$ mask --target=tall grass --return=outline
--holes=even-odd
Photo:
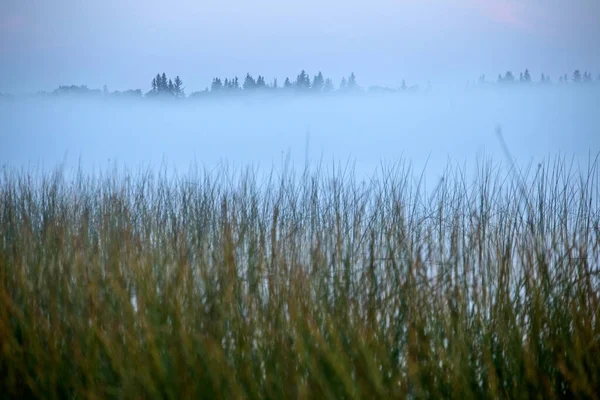
[[[0,393],[11,398],[351,398],[599,398],[600,389],[600,271],[600,220],[598,166],[594,159],[583,169],[560,158],[526,169],[508,168],[489,162],[480,163],[472,179],[462,169],[449,166],[436,188],[428,191],[406,163],[383,168],[368,182],[359,182],[350,170],[273,174],[266,182],[252,169],[239,173],[190,173],[180,177],[153,172],[67,175],[59,168],[52,173],[6,169],[0,179]]]

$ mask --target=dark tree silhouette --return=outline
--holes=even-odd
[[[358,88],[355,75],[353,71],[348,79],[347,84],[348,89],[354,91],[352,90],[356,90]]]
[[[164,87],[161,74],[157,74],[157,94],[160,93],[162,93],[164,89]]]
[[[166,73],[165,75],[164,71],[161,77],[161,84],[160,91],[163,92],[167,92],[168,90],[168,83]]]
[[[310,88],[310,80],[309,76],[306,72],[305,70],[302,70],[300,74],[297,77],[295,85],[297,89],[302,90],[306,90]]]
[[[581,74],[579,70],[575,70],[573,74],[573,79],[572,77],[573,82],[577,83],[581,82]]]
[[[239,84],[237,80],[237,77],[231,79],[225,78],[225,79],[222,84],[222,88],[225,90],[230,91],[234,91],[239,88]]]
[[[261,89],[266,88],[266,84],[265,79],[263,76],[259,75],[256,81],[256,88]]]
[[[175,96],[179,97],[183,97],[185,96],[184,92],[183,83],[179,76],[176,76],[174,83],[174,92]]]
[[[256,85],[256,82],[252,76],[248,73],[243,84],[243,89],[246,90],[251,90],[255,89]]]
[[[589,83],[592,82],[592,74],[585,71],[583,77],[583,82]]]
[[[288,89],[292,87],[292,84],[289,78],[287,76],[284,82],[284,88],[287,88]]]
[[[325,81],[323,89],[323,92],[333,92],[335,89],[333,83],[334,82],[330,79],[328,77]]]
[[[531,76],[528,70],[529,69],[526,69],[524,75],[523,74],[523,79],[525,83],[530,83],[531,81]]]
[[[318,74],[314,76],[312,86],[312,90],[316,92],[320,92],[324,89],[325,81],[322,72],[319,72]]]
[[[223,86],[222,82],[220,78],[214,78],[212,83],[211,86],[211,92],[217,92],[221,90]]]
[[[344,91],[347,90],[347,81],[345,77],[343,77],[341,82],[340,85],[339,89],[340,91]]]
[[[157,85],[156,90],[156,94],[161,93],[163,89],[162,78],[160,74],[157,74],[156,78],[155,78]]]

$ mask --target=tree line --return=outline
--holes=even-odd
[[[162,75],[158,73],[153,79],[151,85],[151,90],[147,94],[147,96],[154,96],[162,94],[166,94],[177,97],[184,97],[184,92],[183,83],[179,76],[176,76],[175,81],[169,78],[168,81],[166,75],[163,71]]]
[[[230,78],[224,78],[216,77],[212,79],[211,85],[203,90],[191,93],[189,97],[198,97],[210,94],[223,94],[242,91],[247,92],[257,91],[292,90],[299,92],[315,93],[350,92],[365,91],[357,82],[356,76],[353,72],[347,77],[343,77],[337,88],[336,88],[331,78],[325,78],[321,71],[312,77],[303,69],[292,82],[288,76],[280,87],[277,79],[267,82],[265,76],[259,75],[255,78],[248,72],[242,82],[237,76]],[[178,75],[173,82],[163,71],[162,75],[158,73],[151,83],[151,89],[145,96],[151,96],[159,94],[164,94],[179,97],[185,97],[183,83]],[[525,71],[520,73],[518,80],[510,70],[503,75],[499,74],[496,82],[487,82],[484,74],[480,76],[479,83],[492,83],[504,85],[514,83],[534,83],[529,69],[525,69]],[[418,91],[419,85],[408,86],[403,79],[400,88],[394,88],[374,86],[368,88],[367,91],[383,91],[387,92]],[[575,70],[572,75],[571,82],[576,83],[590,83],[594,81],[591,72]],[[539,83],[547,84],[552,83],[550,76],[542,73],[540,77]],[[569,76],[565,74],[558,78],[558,83],[569,83]],[[596,80],[600,82],[600,73]],[[429,82],[427,89],[431,88]]]
[[[191,93],[189,97],[198,97],[211,93],[215,94],[222,93],[263,91],[286,90],[292,90],[309,93],[330,93],[335,91],[346,92],[358,91],[362,90],[357,83],[356,76],[353,72],[347,77],[343,78],[337,90],[331,78],[325,78],[322,71],[315,75],[312,79],[306,71],[302,70],[292,82],[288,76],[281,86],[276,78],[271,81],[267,81],[265,77],[261,75],[255,77],[248,72],[242,82],[237,76],[230,78],[223,78],[217,77],[213,78],[210,86],[201,91]],[[157,93],[164,93],[177,96],[184,92],[178,91],[177,82],[182,83],[178,76],[174,83],[175,90],[163,89]],[[157,78],[153,78],[151,86],[151,90],[148,94],[156,93]],[[161,76],[162,82],[165,82],[166,76],[163,72]]]
[[[525,84],[534,83],[530,71],[527,69],[519,74],[518,80],[511,71],[507,71],[503,74],[498,74],[496,82],[487,82],[485,75],[481,75],[478,81],[479,84],[492,83],[500,84],[504,85],[516,83],[523,83]],[[571,83],[592,83],[594,80],[591,72],[585,71],[583,73],[577,69],[571,74]],[[543,84],[548,84],[552,83],[550,76],[543,73],[541,73],[538,83]],[[564,84],[569,82],[569,75],[565,73],[558,77],[558,83]],[[600,73],[596,80],[600,83]]]
[[[165,72],[157,73],[150,82],[150,89],[144,93],[141,89],[110,92],[105,85],[103,90],[91,89],[84,85],[60,86],[52,92],[37,92],[41,95],[60,95],[64,94],[85,95],[102,95],[116,97],[156,97],[193,98],[213,95],[241,93],[286,91],[301,93],[328,93],[375,92],[415,92],[421,90],[418,85],[408,85],[403,79],[401,86],[396,88],[373,86],[365,89],[358,85],[356,75],[352,72],[348,77],[344,77],[336,87],[332,79],[325,77],[321,71],[312,77],[303,69],[293,80],[287,77],[280,86],[277,79],[267,81],[266,76],[259,75],[255,77],[248,72],[243,80],[236,76],[229,78],[214,77],[210,85],[203,90],[186,95],[183,81],[178,75],[173,78],[168,77]],[[478,85],[487,85],[491,84],[507,86],[515,84],[542,84],[546,85],[554,83],[563,84],[571,83],[580,84],[600,82],[600,73],[595,81],[591,72],[576,70],[571,74],[561,74],[555,82],[547,75],[542,72],[539,79],[535,82],[529,70],[525,69],[518,77],[510,71],[498,75],[496,81],[488,81],[485,75],[481,75],[477,81]],[[429,82],[425,90],[432,89]]]

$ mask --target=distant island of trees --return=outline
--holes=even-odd
[[[503,84],[522,83],[528,84],[533,82],[532,77],[528,69],[523,72],[521,72],[517,80],[511,71],[507,71],[504,75],[499,74],[496,81],[491,83]],[[575,70],[572,75],[571,80],[572,83],[590,83],[594,82],[592,74],[586,71],[582,74],[580,70]],[[543,84],[548,84],[552,83],[550,76],[541,73],[538,83]],[[558,77],[558,83],[563,84],[569,82],[569,77],[567,73]],[[487,83],[485,75],[479,77],[478,83],[482,84]],[[600,81],[600,73],[597,78],[597,81]]]
[[[186,95],[183,81],[180,77],[170,78],[164,73],[158,73],[151,81],[149,91],[144,92],[140,89],[110,92],[106,85],[102,89],[91,89],[84,85],[60,86],[52,92],[37,92],[40,96],[63,95],[96,95],[100,96],[150,98],[199,98],[240,94],[259,93],[310,93],[314,94],[335,93],[384,93],[407,92],[412,93],[421,91],[419,85],[407,85],[404,79],[400,87],[393,87],[372,86],[366,89],[358,85],[355,73],[343,78],[336,88],[331,78],[327,78],[320,72],[311,78],[306,71],[302,70],[292,82],[288,76],[281,86],[275,78],[268,82],[264,76],[259,75],[255,78],[248,72],[242,82],[238,77],[226,78],[214,77],[210,86],[201,91],[196,91]],[[485,75],[481,75],[474,85],[480,86],[491,85],[507,86],[520,85],[549,85],[553,84],[564,85],[569,83],[578,84],[585,84],[600,83],[600,73],[595,80],[590,72],[575,70],[570,76],[566,74],[560,75],[555,81],[542,72],[539,79],[534,81],[531,72],[527,69],[519,74],[518,78],[510,71],[498,75],[495,81],[488,81]],[[424,91],[432,90],[430,81]],[[0,97],[13,97],[9,95],[0,93]]]

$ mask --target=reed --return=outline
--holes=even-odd
[[[51,173],[5,169],[0,179],[0,392],[9,398],[161,398],[338,399],[383,398],[599,398],[600,389],[600,235],[599,176],[597,159],[580,168],[561,157],[524,169],[482,161],[472,176],[450,164],[435,189],[427,191],[406,162],[384,167],[368,182],[359,182],[351,169],[274,173],[264,181],[253,168],[240,172],[193,172],[178,176],[151,172],[95,174],[82,172],[70,175],[59,168]]]

